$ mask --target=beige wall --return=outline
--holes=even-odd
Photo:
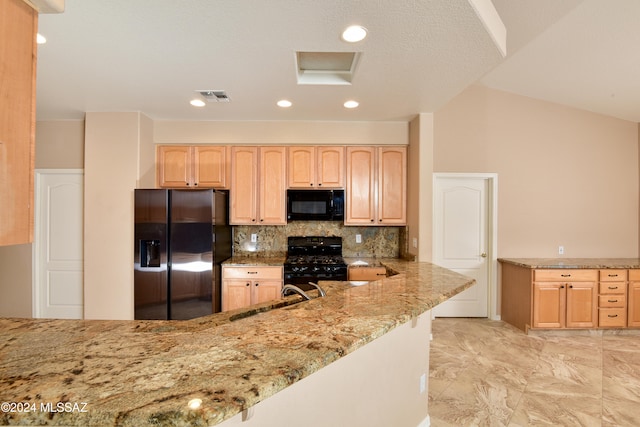
[[[432,247],[431,242],[432,228],[433,155],[434,134],[433,129],[433,114],[421,113],[409,123],[409,132],[407,192],[407,252],[416,256],[418,261],[427,262],[432,260]]]
[[[435,114],[434,125],[434,172],[498,172],[498,254],[502,257],[557,257],[559,244],[565,247],[565,257],[638,257],[638,227],[639,209],[638,124],[592,113],[480,87],[475,86],[468,89]]]
[[[35,169],[45,168],[50,169],[82,169],[84,166],[84,121],[40,121],[36,123],[36,144]]]
[[[316,144],[325,145],[333,144],[338,145],[403,145],[408,143],[408,122],[333,122],[311,121],[253,121],[249,122],[203,121],[196,122],[186,121],[156,121],[154,125],[154,139],[157,144],[222,144],[237,145],[241,144],[258,145],[312,145]]]
[[[140,147],[150,143],[141,139],[151,137],[149,119],[139,113],[87,113],[85,133],[85,202],[84,294],[84,317],[88,319],[133,319],[133,191],[139,181],[140,165],[139,153]]]

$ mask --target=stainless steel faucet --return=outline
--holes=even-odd
[[[308,284],[314,287],[318,290],[319,294],[319,297],[324,297],[326,296],[326,292],[317,284],[312,282],[308,282]]]
[[[283,297],[291,294],[296,293],[303,297],[304,299],[308,300],[312,299],[311,298],[308,294],[298,287],[294,285],[289,284],[285,284],[282,289],[281,294]]]

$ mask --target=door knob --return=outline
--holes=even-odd
[[[487,257],[487,253],[486,252],[482,252],[484,253],[480,253],[482,254],[480,255],[482,258],[486,258]]]

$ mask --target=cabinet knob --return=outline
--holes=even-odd
[[[255,285],[256,287],[259,286],[259,283],[256,283]]]
[[[323,185],[321,184],[320,182],[318,185],[319,187]]]
[[[563,289],[566,287],[563,285],[561,285],[560,288]]]
[[[249,285],[250,287],[250,283],[246,283],[247,288]]]
[[[374,222],[374,219],[371,219],[371,222]]]
[[[487,253],[486,252],[482,252],[484,253],[480,253],[482,254],[480,255],[482,258],[486,258],[487,257]]]
[[[194,186],[198,186],[198,183],[194,183]]]

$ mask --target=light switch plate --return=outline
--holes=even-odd
[[[256,243],[257,241],[257,234],[253,233],[252,235],[251,233],[251,241],[252,243]]]

